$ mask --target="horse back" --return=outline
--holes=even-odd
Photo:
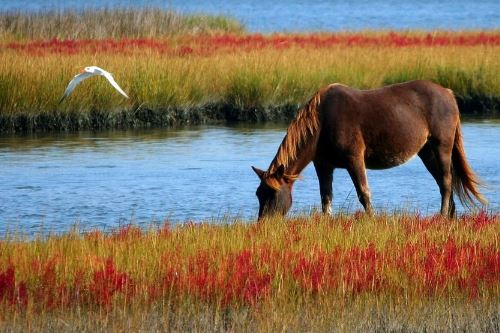
[[[322,128],[318,145],[318,152],[327,151],[330,157],[342,166],[343,156],[363,154],[368,168],[387,168],[401,164],[417,153],[430,138],[441,140],[453,138],[455,129],[458,122],[458,109],[452,93],[447,89],[431,82],[419,80],[396,84],[373,90],[360,90],[337,84],[331,85],[325,90],[322,100],[320,112],[322,121]]]

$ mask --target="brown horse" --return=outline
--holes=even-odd
[[[286,214],[292,203],[291,192],[295,181],[306,166],[313,161],[319,181],[322,209],[323,213],[331,213],[333,172],[335,168],[346,168],[353,182],[359,199],[368,214],[372,212],[366,169],[386,169],[402,164],[417,153],[439,186],[441,197],[441,215],[453,217],[455,213],[454,190],[461,202],[468,206],[474,204],[474,197],[483,204],[487,202],[478,189],[479,182],[466,160],[462,142],[458,107],[452,91],[432,82],[418,80],[371,90],[359,90],[339,84],[332,84],[319,90],[314,96],[300,111],[288,128],[287,133],[267,171],[252,167],[261,181],[256,193],[259,200],[259,219],[268,214]]]

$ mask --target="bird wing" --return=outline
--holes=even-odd
[[[128,96],[120,87],[116,82],[113,77],[109,72],[102,70],[102,74],[111,84],[114,88],[124,96],[127,98],[129,98]]]
[[[85,72],[80,74],[74,76],[74,77],[69,83],[64,93],[59,102],[60,103],[68,96],[71,94],[71,93],[80,82],[92,76],[98,75],[100,74],[92,73]]]

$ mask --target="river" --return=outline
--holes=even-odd
[[[139,131],[115,131],[91,133],[9,136],[0,136],[0,233],[21,231],[28,234],[66,231],[76,224],[85,230],[95,228],[106,229],[128,223],[146,226],[168,220],[173,223],[189,221],[220,221],[226,217],[254,220],[259,206],[254,192],[259,182],[251,167],[267,168],[284,136],[286,124],[269,124],[264,125],[215,126]],[[374,205],[377,209],[391,212],[400,209],[432,214],[438,211],[440,198],[437,186],[417,157],[401,166],[387,170],[367,171]],[[500,121],[475,121],[463,123],[463,132],[468,159],[473,168],[488,185],[484,192],[490,201],[489,210],[500,211]],[[292,214],[306,212],[319,206],[319,192],[314,168],[310,165],[303,171],[303,179],[296,183],[293,196],[294,201]],[[334,173],[334,210],[351,211],[361,209],[347,171],[340,169]]]

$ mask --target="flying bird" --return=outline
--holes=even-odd
[[[78,84],[84,80],[90,77],[99,75],[104,76],[117,91],[127,98],[129,98],[127,95],[120,87],[113,78],[112,74],[103,69],[96,66],[89,66],[82,69],[81,73],[76,75],[70,82],[67,87],[62,97],[59,102],[60,103],[68,96],[69,96]]]

